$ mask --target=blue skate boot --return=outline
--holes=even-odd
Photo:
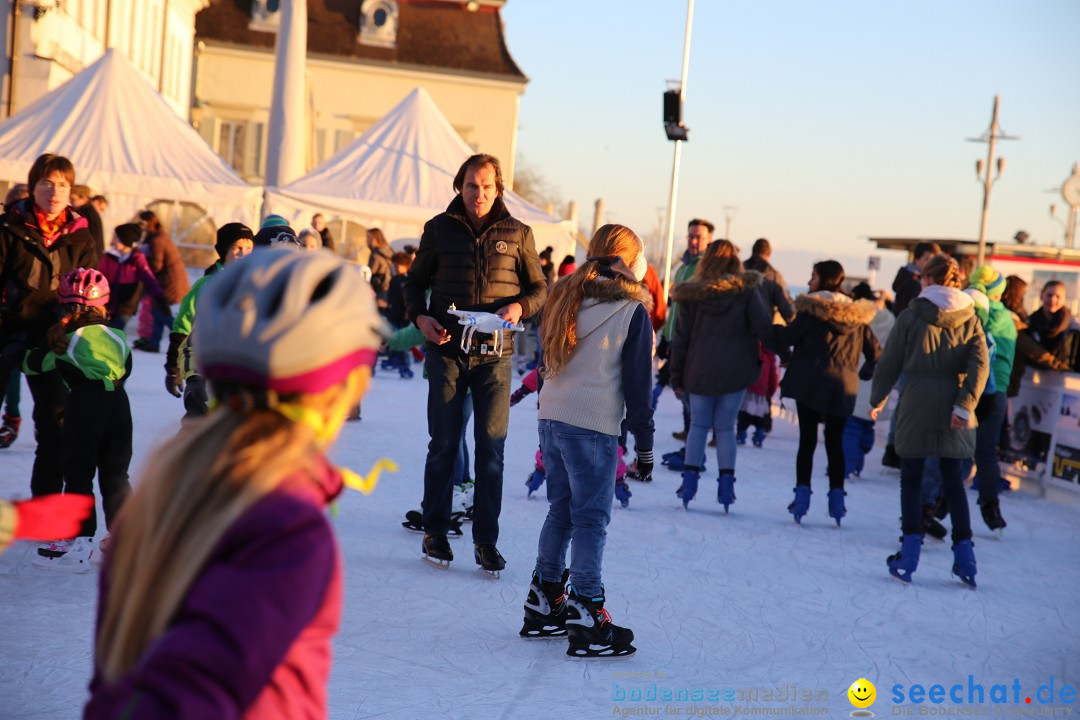
[[[810,505],[811,487],[804,485],[797,485],[794,489],[795,496],[793,502],[789,504],[788,509],[794,517],[796,523],[801,524],[801,518],[807,514]]]
[[[733,504],[736,498],[734,491],[734,484],[736,480],[732,474],[725,473],[718,477],[718,502],[724,506],[725,513],[727,513],[730,505]]]
[[[976,562],[973,550],[973,542],[969,539],[958,541],[953,545],[954,559],[954,563],[952,571],[960,580],[972,589],[976,588],[975,576],[976,574]]]
[[[904,583],[910,583],[912,573],[917,569],[923,537],[918,534],[907,534],[902,537],[901,551],[887,558],[887,564],[891,575]]]

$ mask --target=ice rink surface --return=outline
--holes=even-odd
[[[608,533],[604,575],[611,617],[635,631],[637,655],[623,660],[578,660],[565,657],[564,641],[521,641],[517,633],[547,502],[527,499],[525,485],[537,446],[534,395],[512,409],[507,449],[500,549],[509,563],[500,580],[487,578],[473,565],[470,536],[451,542],[457,559],[446,572],[421,561],[420,536],[401,529],[405,511],[419,507],[427,440],[426,387],[418,365],[414,380],[379,371],[363,404],[363,421],[347,425],[331,457],[361,473],[385,456],[401,465],[369,498],[350,491],[334,519],[345,564],[345,607],[329,690],[330,718],[601,718],[640,714],[698,716],[792,715],[845,716],[853,709],[845,692],[857,678],[877,685],[876,716],[900,715],[892,699],[894,686],[963,684],[966,704],[969,682],[985,686],[987,705],[908,705],[914,714],[953,707],[993,715],[1074,710],[1077,705],[1026,705],[1040,685],[1077,685],[1080,678],[1080,508],[1015,491],[1001,501],[1008,527],[1003,540],[993,539],[971,501],[979,588],[972,592],[952,576],[950,543],[928,539],[910,587],[889,578],[884,558],[898,548],[899,478],[879,472],[880,446],[871,451],[863,478],[850,481],[842,529],[827,516],[824,447],[818,445],[811,510],[799,527],[785,509],[793,494],[796,427],[780,420],[763,448],[739,448],[735,505],[726,516],[716,501],[715,475],[709,472],[688,512],[674,495],[680,476],[659,466],[652,484],[633,483],[630,508],[616,508]],[[30,564],[34,546],[22,542],[0,557],[0,717],[14,720],[80,718],[91,667],[97,574],[70,575],[38,570]],[[136,426],[133,477],[138,477],[153,447],[176,431],[183,407],[163,387],[162,355],[135,354],[135,372],[127,385]],[[0,496],[27,496],[34,445],[27,425],[14,446],[0,452]],[[670,432],[681,425],[678,402],[667,392],[657,412],[657,457],[678,447]],[[994,684],[1009,685],[1009,704],[989,704]],[[1022,688],[1019,706],[1011,702],[1014,679]],[[32,403],[24,385],[23,415],[29,417]]]

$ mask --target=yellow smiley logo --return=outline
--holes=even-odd
[[[867,708],[874,703],[876,696],[876,689],[874,685],[864,678],[860,678],[850,686],[847,693],[849,700],[854,707],[862,709]]]

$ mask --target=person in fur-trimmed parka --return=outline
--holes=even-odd
[[[709,427],[714,429],[718,466],[718,501],[727,509],[734,501],[736,442],[735,431],[737,415],[747,388],[759,378],[761,364],[758,351],[758,340],[772,344],[772,331],[770,315],[759,292],[762,276],[756,271],[744,272],[733,245],[728,240],[717,240],[707,246],[693,277],[673,289],[671,298],[678,303],[678,314],[670,352],[671,365],[670,384],[677,394],[689,393],[691,416],[686,448],[683,484],[678,493],[685,507],[696,493],[700,470],[704,464],[706,439]]]
[[[813,456],[816,449],[818,424],[825,425],[825,444],[829,467],[829,515],[839,524],[845,513],[843,433],[847,418],[853,412],[858,389],[860,356],[866,359],[861,375],[868,379],[882,350],[869,325],[877,311],[873,303],[863,300],[854,302],[840,291],[845,274],[839,262],[829,260],[814,264],[808,292],[795,300],[796,318],[790,326],[776,326],[777,339],[783,346],[795,348],[781,387],[781,395],[795,400],[799,419],[800,443],[797,457],[795,499],[789,508],[798,523],[807,512],[810,503]]]

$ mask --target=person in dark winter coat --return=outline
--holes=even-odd
[[[718,501],[727,508],[735,501],[736,420],[746,388],[757,380],[760,374],[759,339],[772,343],[771,319],[758,290],[763,277],[757,271],[744,272],[733,245],[728,240],[717,240],[707,245],[693,277],[672,289],[672,299],[678,303],[678,315],[670,351],[670,385],[678,395],[688,394],[691,414],[682,485],[678,493],[685,507],[694,498],[705,457],[707,434],[710,426],[715,433],[718,468]]]
[[[371,271],[371,285],[376,294],[376,300],[381,312],[385,313],[388,302],[387,298],[390,282],[394,274],[391,260],[393,253],[382,231],[378,228],[372,228],[367,231],[366,236],[370,251],[368,265]]]
[[[941,249],[936,243],[928,242],[920,242],[913,248],[913,261],[899,269],[892,286],[895,296],[893,307],[894,314],[898,316],[921,291],[921,273],[926,263],[934,256],[941,253]]]
[[[335,243],[332,235],[322,214],[315,214],[312,219],[311,227],[319,233],[323,247],[331,251],[335,251]]]
[[[145,210],[139,214],[139,224],[145,234],[140,250],[144,256],[161,289],[165,302],[155,301],[154,297],[145,297],[141,304],[139,318],[139,338],[132,344],[135,349],[159,353],[162,336],[166,330],[171,328],[174,317],[170,306],[181,301],[190,288],[187,271],[176,246],[153,211]]]
[[[767,239],[759,238],[753,245],[751,257],[744,263],[745,269],[760,272],[763,276],[763,282],[760,288],[767,307],[772,311],[778,313],[786,323],[790,323],[794,316],[794,309],[782,275],[768,262],[771,257],[771,245]]]
[[[63,274],[77,267],[94,268],[98,263],[98,256],[86,220],[67,204],[75,176],[75,168],[67,158],[47,153],[37,158],[29,172],[30,197],[8,206],[0,221],[0,283],[4,296],[0,317],[0,358],[24,349],[47,347],[47,331],[57,322],[57,283]],[[31,479],[31,492],[35,496],[57,493],[63,488],[61,419],[67,391],[58,373],[46,372],[27,380],[34,402],[33,416],[37,445]],[[0,387],[5,387],[13,362],[0,360]]]
[[[778,343],[795,347],[781,386],[781,396],[795,398],[799,421],[800,443],[797,457],[795,499],[788,508],[798,523],[809,510],[813,464],[819,424],[824,424],[829,478],[828,513],[839,524],[846,513],[844,483],[846,466],[843,450],[843,434],[847,419],[853,412],[858,390],[860,362],[865,359],[863,375],[868,378],[882,350],[869,326],[877,311],[873,303],[865,300],[852,301],[840,291],[844,277],[843,267],[838,262],[829,260],[814,264],[808,292],[795,301],[796,318],[790,326],[776,326]]]
[[[1080,335],[1077,331],[1071,312],[1065,304],[1066,292],[1064,284],[1056,280],[1051,280],[1044,285],[1040,295],[1042,306],[1029,316],[1028,331],[1035,340],[1060,363],[1070,368],[1076,368],[1080,359]]]
[[[923,265],[922,292],[898,318],[874,375],[871,396],[871,419],[875,419],[901,373],[907,375],[896,411],[896,449],[901,458],[901,502],[903,535],[901,552],[887,558],[891,575],[908,583],[918,564],[921,549],[923,518],[921,489],[926,458],[938,456],[943,488],[951,515],[955,574],[973,588],[976,568],[971,539],[970,519],[960,466],[975,453],[975,409],[990,372],[987,343],[971,297],[960,290],[960,272],[956,261],[939,254]]]
[[[91,189],[85,185],[74,185],[71,194],[71,202],[76,211],[87,220],[89,232],[94,239],[97,253],[100,257],[106,250],[103,226],[101,216],[91,201]]]
[[[511,216],[501,196],[504,190],[499,162],[494,156],[479,154],[466,159],[454,179],[455,196],[445,211],[426,223],[417,253],[405,284],[406,309],[412,321],[426,337],[425,368],[429,383],[428,422],[431,436],[425,468],[423,511],[424,553],[437,562],[449,562],[453,557],[446,537],[451,528],[452,479],[446,469],[452,467],[461,439],[464,398],[470,391],[474,400],[476,430],[473,535],[477,558],[486,569],[498,568],[504,563],[496,548],[502,492],[503,456],[509,416],[512,334],[504,331],[501,355],[493,354],[493,344],[477,336],[467,352],[462,344],[463,326],[448,311],[453,304],[459,310],[497,313],[503,320],[515,324],[539,311],[547,294],[547,283],[539,262],[531,229]]]
[[[1023,305],[1023,298],[1028,284],[1020,277],[1013,275],[1006,278],[1006,289],[1002,296],[1002,303],[1011,312],[1013,321],[1017,329],[1016,352],[1007,387],[1007,398],[1017,397],[1024,373],[1027,366],[1065,372],[1071,369],[1065,362],[1057,358],[1034,339],[1028,323],[1030,319]]]

